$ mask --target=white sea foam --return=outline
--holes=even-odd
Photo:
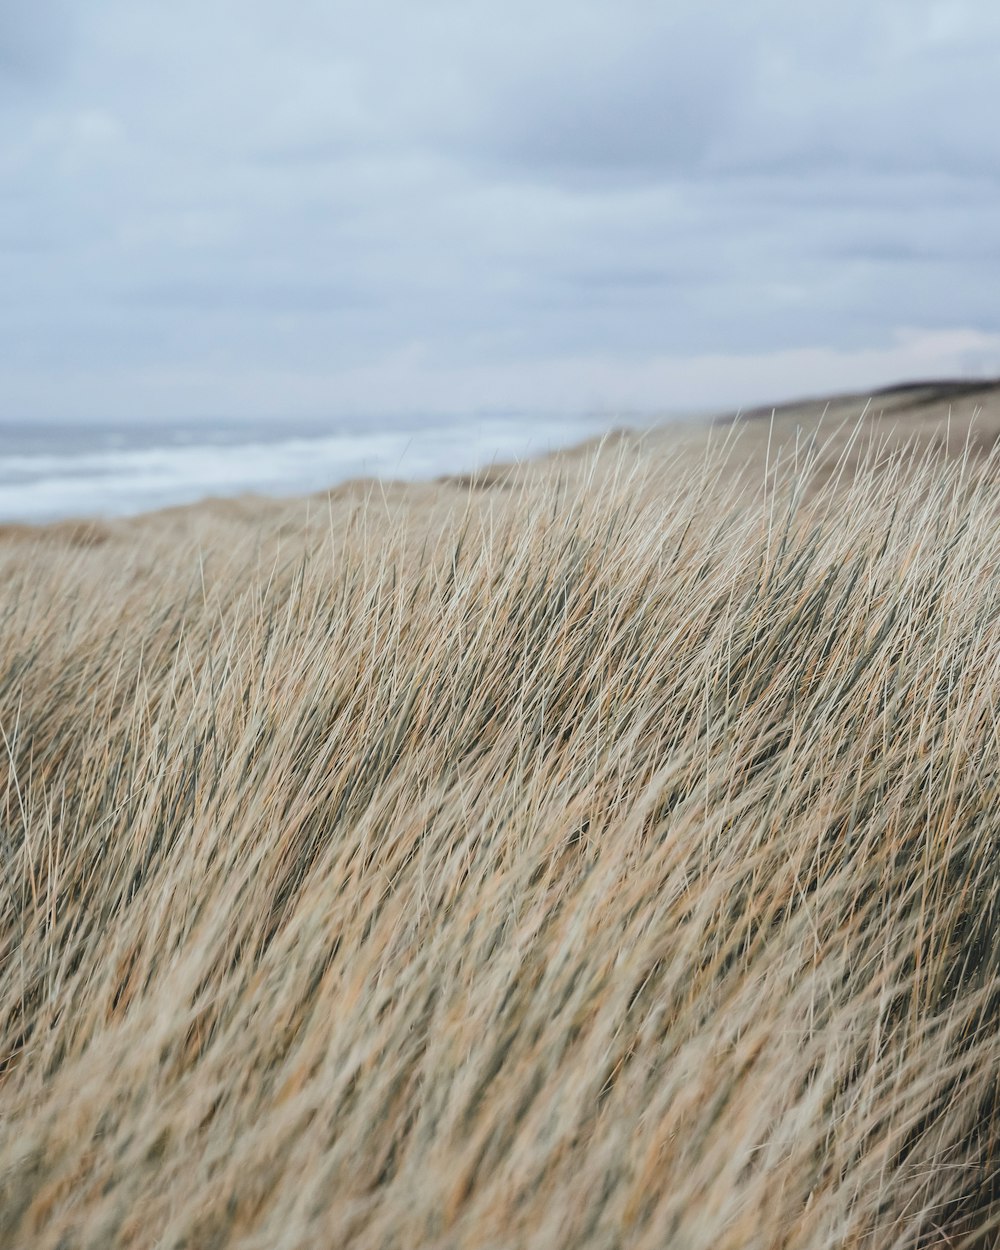
[[[249,492],[282,496],[320,490],[359,475],[421,479],[543,453],[596,434],[610,423],[599,419],[532,418],[520,416],[343,426],[331,431],[300,431],[283,438],[261,427],[207,426],[181,432],[170,427],[105,429],[78,427],[0,427],[0,520],[40,521],[69,516],[124,515],[212,496],[229,496]]]

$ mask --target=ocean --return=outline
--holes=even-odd
[[[207,498],[251,493],[282,496],[318,491],[361,475],[418,480],[543,454],[601,434],[616,423],[606,415],[570,417],[502,414],[472,417],[427,417],[302,423],[249,421],[152,423],[0,422],[0,521],[38,522],[76,516],[122,516]]]

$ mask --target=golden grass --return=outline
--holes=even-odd
[[[1000,542],[997,458],[875,448],[838,474],[785,447],[788,466],[740,485],[717,455],[679,465],[618,451],[506,482],[506,489],[342,490],[329,503],[181,513],[101,531],[98,542],[67,529],[0,544],[0,916],[0,1245],[6,1247],[511,1248],[987,1247],[1000,1230]]]

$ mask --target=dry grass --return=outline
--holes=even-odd
[[[997,460],[878,449],[856,458],[842,476],[805,458],[742,489],[714,457],[696,473],[617,449],[590,466],[551,468],[497,490],[343,491],[328,505],[184,512],[75,541],[64,531],[0,545],[0,852],[0,1244],[6,1247],[472,1248],[763,1248],[992,1246],[1000,1223],[1000,594]]]

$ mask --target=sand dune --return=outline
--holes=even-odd
[[[995,1246],[1000,1232],[1000,561],[999,389],[928,384],[874,396],[814,400],[711,425],[628,432],[553,458],[420,485],[358,481],[307,499],[213,501],[120,521],[3,528],[0,547],[0,1246],[37,1250],[83,1247],[412,1250],[825,1250]]]

